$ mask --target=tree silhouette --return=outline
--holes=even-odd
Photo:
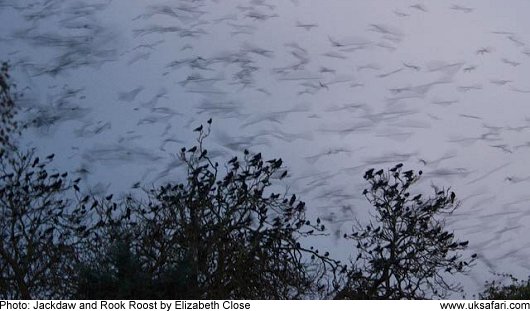
[[[148,276],[149,282],[142,281],[136,285],[152,284],[159,289],[150,295],[168,299],[175,297],[201,299],[292,299],[322,296],[328,294],[338,262],[313,248],[303,246],[303,238],[321,234],[325,229],[322,224],[313,224],[305,217],[305,204],[294,195],[280,195],[269,190],[275,178],[281,178],[286,175],[280,159],[264,160],[261,155],[245,151],[242,159],[235,157],[228,161],[223,169],[210,159],[202,143],[210,131],[210,120],[207,126],[194,129],[198,134],[197,144],[189,149],[182,149],[179,156],[187,168],[186,181],[174,184],[170,183],[149,191],[147,200],[141,200],[130,197],[123,202],[124,220],[128,229],[122,231],[128,238],[115,237],[129,242],[127,248],[121,249],[137,260],[137,269]],[[178,285],[180,281],[163,288],[158,286],[168,274],[185,276],[186,287]]]
[[[402,171],[402,165],[399,164],[387,171],[370,169],[364,175],[370,186],[362,192],[375,209],[375,219],[364,226],[356,225],[353,233],[345,236],[353,241],[358,253],[355,261],[349,269],[346,285],[337,295],[336,299],[420,299],[446,296],[448,292],[458,290],[459,286],[446,281],[448,274],[465,272],[476,256],[463,260],[462,250],[467,247],[468,241],[458,241],[452,233],[446,230],[443,217],[453,212],[458,206],[454,193],[447,190],[436,191],[433,197],[423,198],[421,194],[412,196],[409,190],[418,180],[422,172]]]
[[[2,146],[0,153],[0,299],[64,298],[68,297],[78,255],[77,244],[86,233],[84,222],[86,210],[74,207],[74,191],[79,190],[78,180],[72,182],[68,178],[67,174],[48,168],[54,157],[53,153],[42,159],[35,155],[35,150],[23,151],[16,144],[16,136],[20,133],[18,124],[15,120],[16,108],[10,92],[9,77],[7,65],[3,64],[0,76],[0,106],[1,112],[0,141]]]

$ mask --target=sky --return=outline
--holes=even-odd
[[[54,152],[61,167],[83,177],[87,191],[94,193],[127,193],[136,182],[154,185],[177,179],[182,172],[177,155],[179,148],[195,143],[193,129],[213,117],[212,132],[206,144],[212,156],[226,160],[246,148],[270,158],[282,157],[290,176],[276,183],[306,201],[310,215],[326,220],[331,233],[326,244],[332,253],[347,257],[349,245],[335,238],[350,230],[353,219],[367,219],[371,207],[362,195],[364,171],[370,168],[389,168],[397,163],[425,172],[417,191],[432,192],[432,186],[451,188],[461,201],[461,207],[446,223],[461,238],[469,241],[470,253],[478,253],[480,259],[464,284],[475,291],[493,276],[490,271],[514,273],[523,278],[530,274],[530,242],[526,234],[530,228],[530,165],[530,37],[530,2],[522,0],[497,1],[343,0],[173,0],[169,1],[111,0],[0,0],[0,60],[9,61],[18,89],[25,96],[18,101],[23,117],[35,121],[23,140],[29,146],[37,146],[42,153]]]

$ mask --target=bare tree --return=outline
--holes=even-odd
[[[348,279],[345,286],[337,295],[336,299],[421,299],[446,296],[448,292],[460,290],[459,285],[447,281],[449,274],[465,272],[476,255],[464,260],[462,252],[469,242],[457,240],[454,235],[445,228],[444,216],[451,214],[459,205],[453,192],[446,190],[436,191],[433,197],[425,198],[420,194],[411,195],[409,188],[420,178],[422,172],[402,171],[402,165],[398,164],[389,171],[369,169],[364,176],[370,185],[363,193],[375,209],[374,219],[364,226],[356,225],[353,233],[344,236],[354,241],[358,254],[348,273]]]

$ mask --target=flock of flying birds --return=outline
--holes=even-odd
[[[470,250],[479,254],[480,267],[474,277],[478,286],[491,277],[484,271],[530,274],[530,243],[524,234],[530,226],[530,109],[530,40],[524,14],[530,7],[527,1],[513,1],[508,4],[492,1],[429,1],[411,0],[389,1],[177,0],[135,1],[90,0],[0,0],[0,59],[9,61],[22,97],[19,101],[23,116],[34,123],[28,141],[44,150],[63,154],[60,163],[82,177],[93,194],[126,191],[146,183],[156,184],[176,178],[180,168],[177,151],[194,143],[193,129],[213,117],[213,129],[206,143],[212,157],[228,158],[246,149],[272,157],[282,157],[290,177],[278,182],[307,201],[312,213],[328,221],[336,234],[349,230],[352,219],[367,217],[369,208],[361,193],[363,188],[362,171],[371,168],[388,168],[400,162],[410,169],[423,169],[424,177],[418,191],[431,191],[433,187],[451,187],[458,195],[463,205],[447,222],[460,237],[470,240]],[[340,253],[341,242],[335,242]]]

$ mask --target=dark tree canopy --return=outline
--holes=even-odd
[[[519,279],[510,274],[500,274],[501,277],[508,278],[508,283],[500,281],[494,281],[486,282],[485,289],[479,296],[480,299],[491,300],[530,300],[530,277],[525,280]]]
[[[51,159],[40,160],[30,152],[26,153],[16,151],[0,160],[0,234],[0,272],[1,276],[0,297],[16,299],[25,299],[45,297],[62,297],[70,291],[67,276],[75,270],[74,266],[76,255],[75,246],[79,227],[83,214],[69,212],[70,203],[65,193],[73,186],[68,183],[66,173],[60,174],[46,169]]]
[[[336,268],[337,262],[329,258],[327,253],[320,253],[311,247],[306,248],[302,239],[324,231],[323,224],[313,224],[305,217],[305,203],[297,199],[296,195],[288,196],[274,193],[269,190],[274,178],[281,178],[284,171],[281,159],[264,160],[260,154],[250,154],[247,150],[241,159],[234,157],[222,167],[212,161],[203,145],[203,139],[209,134],[209,126],[197,128],[199,137],[196,145],[189,149],[181,149],[180,157],[187,167],[186,181],[181,183],[170,183],[149,191],[148,200],[126,199],[124,203],[125,215],[124,221],[129,222],[128,229],[123,232],[127,235],[128,248],[118,247],[121,252],[129,252],[134,264],[150,279],[150,283],[159,282],[169,274],[185,276],[186,288],[175,284],[159,291],[157,295],[169,299],[175,297],[201,299],[291,299],[309,297],[322,297],[329,288],[328,270]],[[117,266],[116,259],[112,265]]]

